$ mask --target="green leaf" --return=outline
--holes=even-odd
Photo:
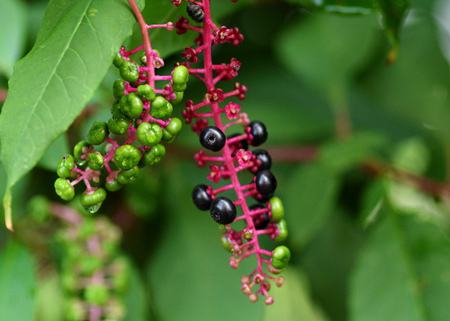
[[[303,165],[298,167],[297,170],[293,171],[289,180],[283,184],[283,189],[282,193],[285,207],[286,207],[286,216],[291,243],[297,248],[304,246],[322,226],[333,211],[338,189],[338,182],[337,177],[326,169],[319,165]]]
[[[332,13],[347,14],[355,15],[356,14],[367,14],[371,12],[373,8],[373,0],[291,0],[289,1],[295,3],[311,8],[320,9],[326,12]]]
[[[294,272],[292,269],[288,269],[284,272],[285,280],[284,285],[280,288],[273,288],[272,293],[276,300],[275,304],[272,306],[266,307],[263,321],[277,321],[281,320],[286,321],[296,321],[300,320],[309,321],[325,321],[327,320],[320,310],[315,306],[310,297],[309,290],[306,277],[303,274]]]
[[[279,57],[289,69],[293,71],[313,88],[332,96],[342,96],[342,91],[346,88],[347,84],[366,60],[374,44],[374,35],[377,29],[376,20],[374,16],[353,17],[351,18],[339,16],[316,14],[303,21],[294,24],[280,37],[278,47]]]
[[[1,318],[5,320],[15,320],[32,321],[35,304],[34,293],[36,280],[35,279],[35,265],[33,259],[26,249],[14,241],[10,241],[0,252],[0,304]]]
[[[124,296],[124,302],[126,306],[126,315],[123,321],[150,321],[154,319],[149,318],[148,308],[148,302],[149,302],[147,294],[145,290],[144,283],[141,278],[139,272],[134,265],[130,261],[129,266],[129,272],[128,270],[130,280],[128,288]]]
[[[26,14],[24,6],[20,0],[2,0],[0,3],[0,30],[3,30],[0,33],[0,72],[9,77],[11,76],[13,70],[13,66],[22,53],[23,46],[26,38]]]
[[[434,225],[421,222],[411,216],[399,216],[394,212],[390,212],[384,221],[374,230],[366,246],[361,252],[361,256],[355,269],[351,287],[350,305],[351,313],[350,321],[374,321],[385,320],[408,321],[438,321],[449,320],[449,315],[445,300],[450,294],[450,243],[448,238]]]
[[[36,44],[28,55],[17,63],[10,84],[10,91],[0,116],[1,158],[8,177],[8,189],[12,186],[28,171],[36,164],[52,141],[65,131],[92,96],[110,65],[114,54],[127,36],[131,34],[134,18],[125,0],[89,0],[65,1],[55,0],[50,3]]]
[[[359,165],[364,161],[375,155],[375,154],[378,149],[386,144],[386,139],[382,135],[372,132],[365,133],[356,133],[344,140],[335,141],[328,143],[321,148],[318,159],[319,163],[329,170],[338,174],[353,168]]]
[[[250,266],[244,264],[236,271],[230,268],[228,264],[228,253],[222,248],[218,226],[210,217],[208,213],[198,211],[192,203],[190,195],[193,186],[197,183],[202,171],[195,168],[193,163],[187,166],[170,167],[170,173],[166,192],[168,209],[164,214],[166,221],[164,233],[148,266],[148,275],[151,288],[154,293],[154,304],[157,313],[162,321],[209,320],[219,321],[240,320],[244,316],[246,321],[254,321],[261,320],[263,311],[262,304],[251,304],[248,299],[240,290],[240,276],[249,272]],[[255,262],[251,260],[247,263],[254,267]]]

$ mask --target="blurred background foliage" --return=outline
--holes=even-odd
[[[244,63],[239,81],[250,87],[244,106],[251,118],[265,121],[270,133],[268,148],[273,154],[279,185],[278,191],[286,207],[293,261],[286,273],[285,287],[274,290],[276,304],[270,307],[250,303],[239,291],[239,277],[250,266],[234,271],[227,266],[227,254],[221,247],[219,230],[208,216],[196,210],[189,199],[192,186],[205,180],[205,171],[197,169],[192,157],[198,146],[198,138],[186,128],[178,141],[170,147],[167,159],[141,176],[139,180],[108,200],[101,215],[106,216],[122,230],[122,250],[132,264],[130,285],[124,301],[128,312],[126,320],[141,321],[241,320],[278,321],[445,321],[450,319],[446,301],[450,295],[450,184],[450,95],[450,25],[450,2],[446,0],[378,0],[345,0],[240,1],[236,6],[225,0],[216,0],[214,14],[225,24],[238,26],[247,38],[241,47],[228,47],[215,52],[216,61],[227,61],[232,55]],[[53,187],[57,160],[83,135],[95,119],[105,119],[112,102],[111,85],[117,75],[111,70],[84,111],[67,132],[51,144],[37,166],[14,187],[14,210],[17,226],[14,235],[0,228],[0,321],[62,321],[65,305],[56,303],[67,294],[62,289],[58,264],[62,254],[53,250],[58,224],[42,230],[36,222],[36,208],[28,204],[38,194],[56,202]],[[32,48],[47,5],[46,1],[1,0],[0,5],[0,99],[4,101],[15,62]],[[182,37],[156,30],[152,36],[156,47],[170,64],[180,59],[174,53],[192,43],[193,35]],[[147,1],[144,13],[149,22],[176,21],[183,11],[172,7],[169,0]],[[200,83],[190,86],[191,95],[202,95]],[[0,196],[4,192],[5,174],[0,166]],[[132,44],[139,40],[137,34],[127,41]]]

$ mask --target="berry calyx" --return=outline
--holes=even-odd
[[[195,186],[192,192],[192,197],[193,201],[197,208],[203,211],[210,210],[212,202],[212,198],[208,190],[208,186],[203,184],[198,184],[200,185]]]
[[[233,222],[237,215],[235,206],[231,200],[225,197],[217,197],[212,203],[210,211],[212,217],[214,221],[220,224],[229,224]]]
[[[202,146],[210,150],[215,152],[219,151],[225,146],[226,140],[225,134],[218,128],[214,126],[210,126],[205,128],[204,128],[200,134],[200,142]]]

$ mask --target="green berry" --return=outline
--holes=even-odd
[[[90,129],[87,138],[88,143],[94,145],[98,145],[104,142],[104,141],[108,135],[109,134],[107,124],[104,122],[95,122]]]
[[[178,91],[176,92],[175,93],[175,99],[172,100],[173,105],[174,104],[178,104],[183,100],[184,96],[184,92],[182,91]]]
[[[172,74],[174,84],[185,84],[188,82],[189,78],[189,71],[187,67],[182,65],[178,65],[180,66],[175,67]]]
[[[99,170],[102,168],[103,168],[104,163],[104,159],[101,153],[97,151],[95,152],[89,153],[87,158],[88,160],[88,167],[92,169],[93,170]]]
[[[75,167],[76,166],[74,157],[72,155],[68,154],[63,157],[60,161],[57,166],[57,175],[62,178],[69,178],[73,175],[72,171]]]
[[[131,93],[127,96],[123,96],[120,101],[120,106],[122,113],[132,118],[138,118],[141,114],[143,110],[143,103],[142,101],[137,94],[133,93]]]
[[[145,157],[145,164],[148,165],[153,165],[161,161],[164,156],[166,152],[164,145],[159,144],[154,146],[150,149],[150,150],[146,152]]]
[[[109,192],[114,192],[119,190],[123,187],[122,186],[117,180],[108,180],[107,178],[105,185],[106,190],[111,191]]]
[[[138,166],[134,166],[134,167],[128,170],[124,170],[119,173],[117,177],[117,180],[119,184],[125,185],[135,181],[140,171],[139,167]]]
[[[73,154],[76,161],[78,162],[83,161],[81,158],[83,154],[85,154],[90,147],[90,145],[85,141],[81,141],[75,145],[73,150]]]
[[[289,249],[285,246],[277,246],[272,252],[272,266],[277,269],[284,269],[288,264],[291,258],[291,254]]]
[[[148,146],[152,146],[158,144],[161,140],[163,136],[163,130],[158,124],[152,123],[153,124],[142,122],[137,129],[137,136],[141,144]]]
[[[139,73],[138,66],[132,62],[126,61],[120,66],[120,74],[123,79],[129,82],[136,82],[139,78]]]
[[[124,96],[125,88],[125,82],[122,80],[116,80],[113,85],[113,91],[114,97],[119,98],[123,96]]]
[[[232,252],[232,244],[227,236],[223,235],[221,238],[222,245],[226,251],[227,250],[228,252]]]
[[[124,170],[127,170],[132,168],[138,164],[140,160],[142,155],[138,148],[135,147],[131,145],[122,145],[117,149],[114,157],[114,161],[117,167]]]
[[[113,116],[108,122],[108,128],[110,132],[116,135],[122,135],[126,133],[128,129],[130,124],[129,120],[128,120],[123,117],[117,117],[117,118]]]
[[[99,188],[93,192],[89,193],[86,192],[81,195],[80,202],[85,208],[92,206],[101,204],[106,198],[107,193],[103,188]]]
[[[284,217],[284,207],[282,201],[277,197],[272,197],[269,202],[272,215],[272,221],[277,222],[281,221]]]
[[[278,232],[277,236],[273,239],[277,242],[281,242],[286,240],[288,236],[287,224],[285,220],[283,219],[276,224],[277,230],[278,228]]]
[[[100,258],[95,256],[89,255],[87,256],[82,256],[78,258],[78,268],[81,274],[86,276],[90,276],[103,267],[103,260]]]
[[[174,136],[178,135],[181,130],[183,126],[183,122],[178,118],[174,117],[175,118],[172,118],[168,125],[165,129],[172,135]]]
[[[95,234],[96,232],[96,228],[95,223],[94,221],[90,219],[87,219],[83,221],[78,230],[78,237],[85,240],[89,238]]]
[[[126,61],[120,53],[117,53],[114,57],[113,61],[113,65],[118,68],[120,68],[124,63]]]
[[[137,93],[140,97],[145,99],[148,101],[152,101],[154,100],[156,96],[154,90],[150,85],[146,84],[145,84],[137,87]]]
[[[86,301],[91,304],[96,305],[102,305],[106,304],[109,299],[109,293],[108,289],[105,285],[101,284],[90,284],[86,289],[84,295]]]
[[[168,119],[171,115],[173,111],[173,107],[171,103],[168,102],[165,98],[161,96],[157,96],[152,103],[150,112],[153,117],[160,119],[164,119],[164,120]]]
[[[82,302],[81,301],[77,299],[72,299],[74,300],[69,301],[66,306],[65,309],[65,317],[66,317],[68,321],[81,321],[86,320],[87,314],[87,312],[84,307]]]
[[[63,178],[59,178],[55,181],[54,185],[56,193],[60,198],[66,201],[69,201],[73,199],[75,195],[75,191],[74,188],[69,181]]]
[[[77,285],[78,287],[77,280],[77,279],[74,273],[72,273],[72,271],[68,270],[70,271],[64,271],[64,272],[61,277],[61,282],[64,289],[71,292],[77,290]]]

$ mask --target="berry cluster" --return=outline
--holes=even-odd
[[[83,217],[71,208],[54,204],[51,209],[53,215],[61,219],[65,223],[65,227],[58,232],[57,238],[63,246],[62,267],[61,279],[64,290],[68,293],[66,305],[66,321],[79,321],[122,320],[125,315],[125,308],[121,300],[122,295],[127,288],[128,280],[128,262],[118,254],[121,235],[119,230],[105,218],[96,219]]]
[[[138,20],[144,41],[143,45],[129,51],[122,47],[112,63],[119,69],[122,79],[114,82],[113,90],[115,99],[110,118],[107,122],[95,122],[90,129],[87,138],[74,146],[73,155],[66,155],[59,163],[57,169],[58,178],[55,183],[56,193],[64,200],[68,201],[74,198],[76,185],[83,182],[86,187],[80,199],[82,205],[91,213],[97,212],[107,195],[107,191],[117,191],[124,185],[134,181],[142,167],[158,163],[166,153],[163,143],[171,143],[183,127],[180,118],[171,117],[174,103],[179,103],[183,98],[189,77],[189,72],[186,66],[176,66],[170,75],[156,75],[155,71],[165,65],[157,50],[152,49],[148,33],[150,29],[162,28],[168,30],[174,30],[174,24],[170,22],[165,24],[151,25],[146,24],[134,0],[129,0],[130,4]],[[164,83],[157,87],[156,82]]]
[[[212,58],[212,47],[219,44],[230,43],[237,46],[244,38],[238,28],[220,27],[211,21],[210,0],[187,0],[187,13],[193,21],[192,25],[187,18],[182,18],[174,25],[179,35],[191,30],[199,33],[195,47],[185,49],[182,55],[191,74],[201,80],[207,89],[203,101],[195,103],[191,100],[187,101],[183,115],[185,119],[199,135],[201,145],[210,152],[220,152],[219,156],[201,150],[194,156],[200,167],[208,165],[210,170],[207,179],[213,183],[229,182],[216,187],[201,184],[195,187],[192,194],[194,203],[200,210],[209,211],[213,220],[223,226],[223,244],[232,254],[229,264],[236,269],[241,261],[251,256],[256,257],[257,265],[255,270],[242,278],[242,290],[254,303],[260,295],[264,296],[266,304],[273,304],[273,299],[269,294],[272,279],[279,287],[284,278],[273,276],[287,266],[291,255],[288,247],[278,246],[272,251],[264,250],[260,243],[260,237],[265,235],[276,241],[284,241],[288,234],[281,200],[273,195],[277,186],[276,179],[270,170],[272,163],[269,153],[262,149],[249,150],[250,146],[258,147],[267,140],[268,135],[265,125],[259,121],[250,121],[245,113],[241,112],[241,105],[231,99],[244,100],[247,90],[246,86],[239,83],[234,83],[234,89],[228,92],[217,86],[221,81],[232,80],[238,75],[241,63],[233,57],[229,63],[214,64]],[[252,173],[253,177],[249,182],[241,184],[245,171]],[[236,127],[243,127],[243,133],[236,133]],[[171,0],[176,5],[181,5],[181,0]],[[194,66],[201,61],[201,66]]]

